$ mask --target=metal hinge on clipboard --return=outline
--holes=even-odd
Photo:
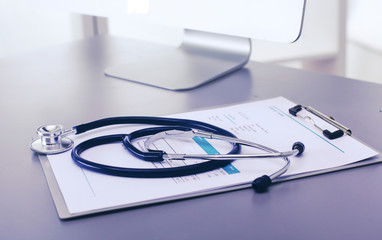
[[[350,129],[343,125],[333,119],[333,117],[328,116],[309,106],[297,105],[296,106],[289,109],[289,113],[294,116],[299,117],[303,119],[308,119],[315,127],[321,131],[322,131],[323,135],[329,139],[335,139],[341,137],[345,134],[350,136],[352,134]],[[338,129],[338,130],[332,132],[327,129],[323,129],[317,125],[313,119],[309,116],[304,116],[299,112],[303,109],[304,109],[332,125]]]

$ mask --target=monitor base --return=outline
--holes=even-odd
[[[160,88],[177,91],[194,89],[219,78],[224,75],[228,74],[241,68],[248,62],[251,52],[251,40],[247,38],[237,37],[191,30],[186,29],[182,44],[177,48],[172,48],[167,51],[162,51],[158,53],[153,52],[149,57],[142,57],[133,62],[127,63],[123,65],[109,67],[105,71],[106,76],[117,78]]]

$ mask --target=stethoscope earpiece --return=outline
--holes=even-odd
[[[300,155],[304,152],[305,148],[304,144],[300,142],[295,142],[292,147],[292,151],[293,150],[297,149],[298,151],[299,152],[295,155]]]
[[[267,191],[269,186],[272,184],[272,179],[271,177],[267,175],[263,175],[263,176],[256,178],[251,184],[253,189],[258,193],[263,193]],[[292,147],[292,150],[298,150],[298,153],[294,154],[297,156],[300,155],[304,152],[305,148],[304,144],[300,142],[295,142]]]
[[[267,175],[263,175],[262,177],[259,177],[255,179],[252,183],[252,188],[258,193],[262,193],[267,191],[269,186],[273,183],[272,182],[271,178]]]

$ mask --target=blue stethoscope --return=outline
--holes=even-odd
[[[239,139],[233,134],[226,130],[210,124],[198,121],[186,119],[155,117],[130,116],[128,117],[115,117],[102,119],[72,127],[71,129],[65,130],[59,125],[49,125],[38,127],[37,132],[40,138],[31,144],[31,149],[36,152],[42,154],[56,154],[72,149],[71,156],[74,161],[81,167],[106,174],[118,176],[142,178],[151,178],[174,177],[189,175],[205,172],[220,168],[229,164],[236,159],[246,158],[247,159],[254,158],[275,157],[284,159],[284,164],[281,168],[270,175],[265,175],[256,179],[252,182],[252,186],[256,191],[261,192],[265,191],[271,184],[272,180],[282,175],[288,170],[290,163],[289,156],[296,155],[300,155],[304,150],[304,145],[299,142],[294,143],[291,151],[280,152],[265,146],[245,140]],[[81,155],[84,151],[97,146],[117,142],[122,142],[124,147],[136,157],[145,161],[158,162],[166,160],[176,160],[197,159],[208,160],[198,163],[179,167],[159,168],[130,168],[113,166],[97,163],[82,157]],[[195,136],[205,138],[223,140],[231,143],[232,147],[230,153],[219,155],[197,154],[169,154],[161,150],[151,149],[152,144],[160,139],[175,138],[191,138]],[[138,124],[155,125],[159,127],[144,128],[127,134],[121,134],[107,135],[93,138],[80,143],[73,148],[74,142],[66,135],[73,134],[78,135],[97,128],[113,125],[120,125],[122,124]],[[241,145],[257,148],[267,153],[252,154],[246,155],[240,154]],[[143,152],[133,145],[133,141],[145,137],[148,139],[144,143],[145,149]]]

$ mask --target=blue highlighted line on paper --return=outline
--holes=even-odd
[[[206,153],[211,155],[216,154],[220,154],[205,138],[199,137],[194,137],[193,139]],[[222,168],[226,173],[231,174],[240,173],[240,171],[231,164],[229,164]]]

